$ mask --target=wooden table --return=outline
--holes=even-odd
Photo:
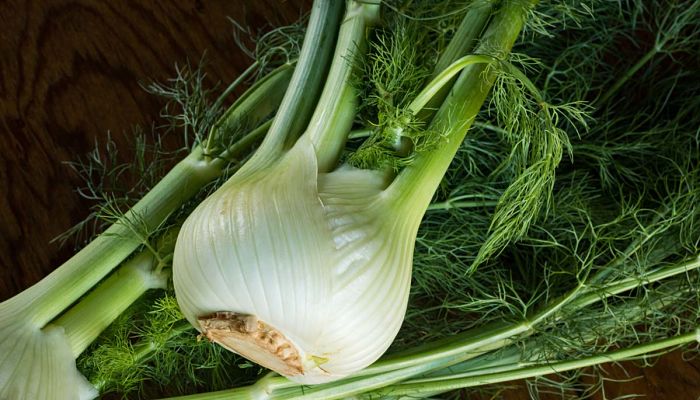
[[[74,189],[84,184],[66,163],[92,150],[96,142],[104,144],[109,136],[115,142],[122,162],[130,160],[132,129],[136,124],[149,130],[156,123],[163,100],[145,93],[139,84],[166,80],[174,75],[174,66],[198,62],[206,50],[208,82],[231,82],[251,61],[238,50],[233,38],[229,16],[247,26],[262,28],[267,20],[273,26],[289,23],[309,8],[310,0],[268,1],[195,0],[165,1],[45,0],[5,0],[0,3],[0,186],[0,294],[0,300],[12,296],[40,279],[72,254],[72,246],[61,247],[50,241],[87,215],[91,203],[81,198]],[[700,394],[700,362],[686,363],[675,353],[661,359],[655,368],[642,370],[625,363],[629,375],[640,379],[623,384],[605,383],[607,398],[635,393],[651,399],[696,400]],[[502,394],[502,399],[528,399],[529,395],[521,383]],[[620,368],[609,367],[611,379],[628,379]]]

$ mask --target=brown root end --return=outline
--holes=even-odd
[[[213,314],[197,318],[202,330],[202,335],[212,342],[217,343],[227,349],[239,354],[260,365],[287,376],[299,375],[303,373],[301,358],[297,349],[281,332],[252,315],[242,314],[231,312],[218,312]]]

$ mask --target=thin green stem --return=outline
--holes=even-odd
[[[478,0],[471,3],[467,12],[456,31],[453,38],[449,43],[443,52],[435,65],[431,80],[435,78],[457,60],[473,51],[484,28],[493,11],[494,0]]]
[[[362,128],[364,129],[359,129],[351,131],[348,135],[348,140],[364,138],[370,137],[373,131],[372,129]]]
[[[210,162],[221,157],[221,153],[227,151],[226,147],[230,145],[226,139],[232,134],[248,127],[253,128],[277,111],[294,71],[294,64],[286,64],[277,68],[258,81],[236,100],[232,106],[226,111],[212,127],[204,146],[204,161]]]
[[[328,70],[344,8],[342,1],[324,1],[316,0],[313,5],[300,54],[291,80],[270,130],[255,157],[270,157],[274,160],[278,155],[282,151],[297,139],[309,122]]]
[[[482,106],[490,89],[496,78],[496,72],[492,69],[487,69],[488,64],[480,63],[470,65],[462,71],[459,77],[431,123],[430,129],[445,133],[445,141],[434,150],[417,155],[415,161],[402,171],[389,188],[396,197],[399,204],[409,204],[413,210],[425,210],[471,125]],[[528,9],[522,2],[508,2],[493,18],[480,43],[477,53],[504,55],[509,53],[524,24]],[[529,5],[534,5],[534,1]]]
[[[437,62],[430,79],[432,81],[447,68],[461,57],[465,56],[472,52],[476,46],[479,38],[493,12],[494,1],[488,0],[479,0],[471,3],[468,12],[462,20],[454,36]],[[447,95],[450,88],[454,82],[454,79],[450,79],[438,92],[432,95],[428,102],[423,106],[421,111],[416,115],[422,121],[429,122],[433,117],[436,111]]]
[[[414,115],[418,113],[435,98],[437,94],[447,87],[454,77],[468,66],[479,64],[490,64],[498,61],[494,58],[486,55],[467,55],[457,60],[441,71],[414,99],[408,108]]]
[[[493,207],[497,206],[498,202],[497,200],[465,201],[446,200],[442,202],[432,203],[428,206],[427,211],[446,211],[454,209],[477,208],[489,207]]]
[[[541,92],[537,87],[527,76],[524,72],[512,64],[503,60],[501,63],[502,67],[526,88],[534,98],[537,103],[541,105],[545,105],[545,99]]]
[[[346,13],[340,29],[338,40],[330,70],[317,107],[310,121],[305,135],[307,135],[316,150],[317,155],[319,172],[325,172],[333,169],[339,157],[354,119],[357,106],[357,93],[351,82],[352,73],[358,58],[363,54],[367,39],[366,28],[378,20],[379,16],[379,5],[354,1],[348,1]]]
[[[488,123],[476,121],[471,124],[476,127],[498,133],[504,135],[504,136],[508,134],[508,133],[505,129],[495,125]]]
[[[503,323],[491,324],[460,334],[455,337],[449,338],[422,346],[418,349],[401,353],[384,358],[359,373],[359,376],[381,374],[389,371],[414,367],[421,364],[435,362],[443,358],[461,354],[464,358],[461,361],[473,358],[491,350],[503,347],[513,342],[516,337],[532,331],[532,325],[526,321],[521,323],[509,324]]]
[[[224,101],[232,94],[235,89],[239,86],[247,79],[257,70],[260,62],[256,61],[252,64],[242,73],[226,88],[212,105],[212,109],[216,109],[223,106]],[[209,146],[204,146],[207,148]]]
[[[596,108],[600,108],[604,104],[608,102],[612,96],[613,96],[645,65],[660,52],[660,48],[655,46],[646,53],[631,67],[619,78],[612,84],[609,88],[595,103]]]
[[[212,165],[222,169],[230,162],[236,161],[246,154],[252,148],[254,144],[260,142],[265,136],[272,124],[272,120],[268,120],[244,136],[223,152],[222,152],[220,156],[210,162]]]
[[[615,362],[632,359],[648,354],[665,351],[694,342],[698,340],[698,332],[693,332],[668,338],[594,356],[573,360],[538,365],[534,365],[507,371],[480,375],[474,375],[462,377],[458,376],[447,378],[436,378],[411,381],[397,385],[385,387],[371,394],[373,395],[382,396],[416,395],[428,392],[443,392],[468,387],[505,382],[514,380],[525,379],[555,373],[560,373],[572,370],[584,368],[604,363]]]
[[[631,277],[620,282],[600,288],[593,288],[591,292],[586,292],[572,302],[569,306],[575,309],[579,309],[602,300],[603,299],[629,291],[635,288],[657,282],[668,278],[700,269],[700,255],[691,259],[671,266],[665,267],[659,270],[640,277]]]

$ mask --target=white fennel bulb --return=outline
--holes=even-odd
[[[311,142],[304,136],[290,150],[270,165],[249,168],[236,175],[198,207],[183,225],[176,245],[173,275],[178,302],[189,321],[209,339],[301,383],[320,383],[340,378],[368,366],[383,354],[397,334],[405,313],[410,285],[412,256],[417,229],[424,210],[406,210],[397,205],[399,199],[384,188],[386,184],[380,173],[343,167],[329,173],[318,173],[317,159]]]

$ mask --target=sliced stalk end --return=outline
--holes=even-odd
[[[298,349],[285,335],[275,328],[260,320],[256,316],[231,312],[218,312],[198,319],[203,337],[260,365],[286,376],[297,376],[303,374],[302,358]]]

